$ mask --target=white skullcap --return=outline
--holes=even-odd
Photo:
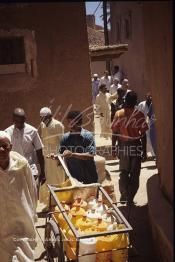
[[[43,117],[47,116],[52,114],[50,108],[46,107],[42,107],[44,108],[41,108],[40,112],[40,116]]]
[[[98,74],[93,74],[93,77],[98,77]]]
[[[126,82],[128,82],[128,79],[125,78],[123,81]]]
[[[11,143],[11,138],[9,134],[8,133],[4,131],[0,131],[0,138],[7,138]]]
[[[114,80],[119,81],[119,78],[115,77]]]

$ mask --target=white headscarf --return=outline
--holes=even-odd
[[[0,138],[7,138],[11,143],[11,138],[9,134],[8,133],[4,131],[0,131]]]
[[[50,108],[46,107],[42,107],[44,108],[41,108],[40,112],[40,116],[43,117],[53,114],[52,113],[51,111]]]

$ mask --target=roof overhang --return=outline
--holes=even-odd
[[[101,46],[91,46],[89,49],[89,54],[92,62],[95,61],[103,61],[112,60],[112,59],[120,57],[122,54],[128,50],[128,44],[119,44],[121,45],[117,45]]]

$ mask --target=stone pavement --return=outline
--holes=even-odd
[[[144,163],[142,163],[142,166],[140,178],[140,186],[138,191],[133,201],[136,202],[136,206],[127,207],[126,205],[122,205],[118,202],[118,207],[133,228],[131,235],[130,233],[131,242],[133,246],[133,252],[130,253],[130,262],[158,262],[155,252],[153,244],[149,219],[148,212],[148,206],[147,195],[146,184],[148,179],[152,176],[158,172],[155,165],[155,161],[147,161]],[[106,169],[110,172],[110,176],[113,183],[115,187],[116,196],[116,200],[119,201],[120,195],[118,185],[119,174],[118,167],[118,160],[113,161],[106,161]]]
[[[130,251],[129,262],[158,262],[158,260],[155,253],[152,239],[148,213],[148,206],[146,184],[148,179],[152,176],[158,172],[155,165],[155,161],[147,161],[144,163],[142,163],[142,166],[140,178],[140,186],[134,200],[136,203],[136,205],[129,208],[125,205],[118,203],[118,207],[133,228],[133,230],[130,234],[130,240],[134,248]],[[119,201],[120,195],[118,187],[119,172],[118,169],[118,160],[106,160],[106,168],[110,175],[110,179],[112,184],[114,184],[115,192],[116,196],[116,200]],[[38,244],[35,255],[36,261],[46,261],[44,258],[44,250],[42,241],[44,240],[44,228],[37,228],[38,234],[37,238]],[[103,146],[107,147],[111,145],[111,139],[106,139],[100,138],[98,130],[99,130],[99,119],[95,117],[95,127],[96,133],[95,138],[97,147]],[[45,226],[45,218],[39,218],[38,221],[37,226]],[[41,208],[38,206],[38,210]],[[106,184],[105,181],[102,183]]]

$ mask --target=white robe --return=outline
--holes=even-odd
[[[102,94],[104,93],[100,92],[99,93],[96,98],[96,106],[97,114],[103,114],[103,116],[100,116],[100,120],[101,132],[100,136],[101,136],[106,138],[111,137],[111,107],[112,95],[108,93]]]
[[[36,246],[36,234],[34,222],[36,221],[36,210],[37,196],[36,185],[30,169],[30,167],[26,159],[17,153],[12,151],[10,153],[10,162],[9,166],[6,170],[0,169],[0,209],[1,207],[0,216],[0,261],[5,262],[30,262],[34,261],[34,250]]]
[[[109,92],[112,96],[114,94],[118,91],[116,90],[122,86],[120,84],[114,85],[116,84],[112,84],[110,87]]]
[[[65,179],[65,175],[64,171],[61,166],[57,166],[57,161],[50,159],[46,157],[48,154],[54,153],[54,154],[58,153],[58,149],[60,142],[61,139],[64,133],[64,127],[62,123],[57,120],[53,118],[47,127],[42,121],[41,126],[41,138],[44,145],[44,151],[43,149],[45,161],[45,168],[46,182],[45,184],[41,186],[40,191],[39,198],[40,202],[48,206],[49,196],[49,192],[47,186],[47,184],[58,184],[62,183]]]
[[[149,110],[149,108],[146,103],[146,101],[143,101],[139,103],[137,107],[138,109],[138,110],[142,111],[145,116],[146,120],[147,119],[147,115]],[[147,139],[147,152],[150,152],[152,156],[155,156],[151,143],[150,136],[150,126],[149,129],[146,133]]]
[[[112,80],[111,76],[107,76],[109,77],[107,78],[104,76],[100,78],[99,86],[103,84],[105,84],[108,91],[109,91],[110,87],[111,83],[112,85]]]

